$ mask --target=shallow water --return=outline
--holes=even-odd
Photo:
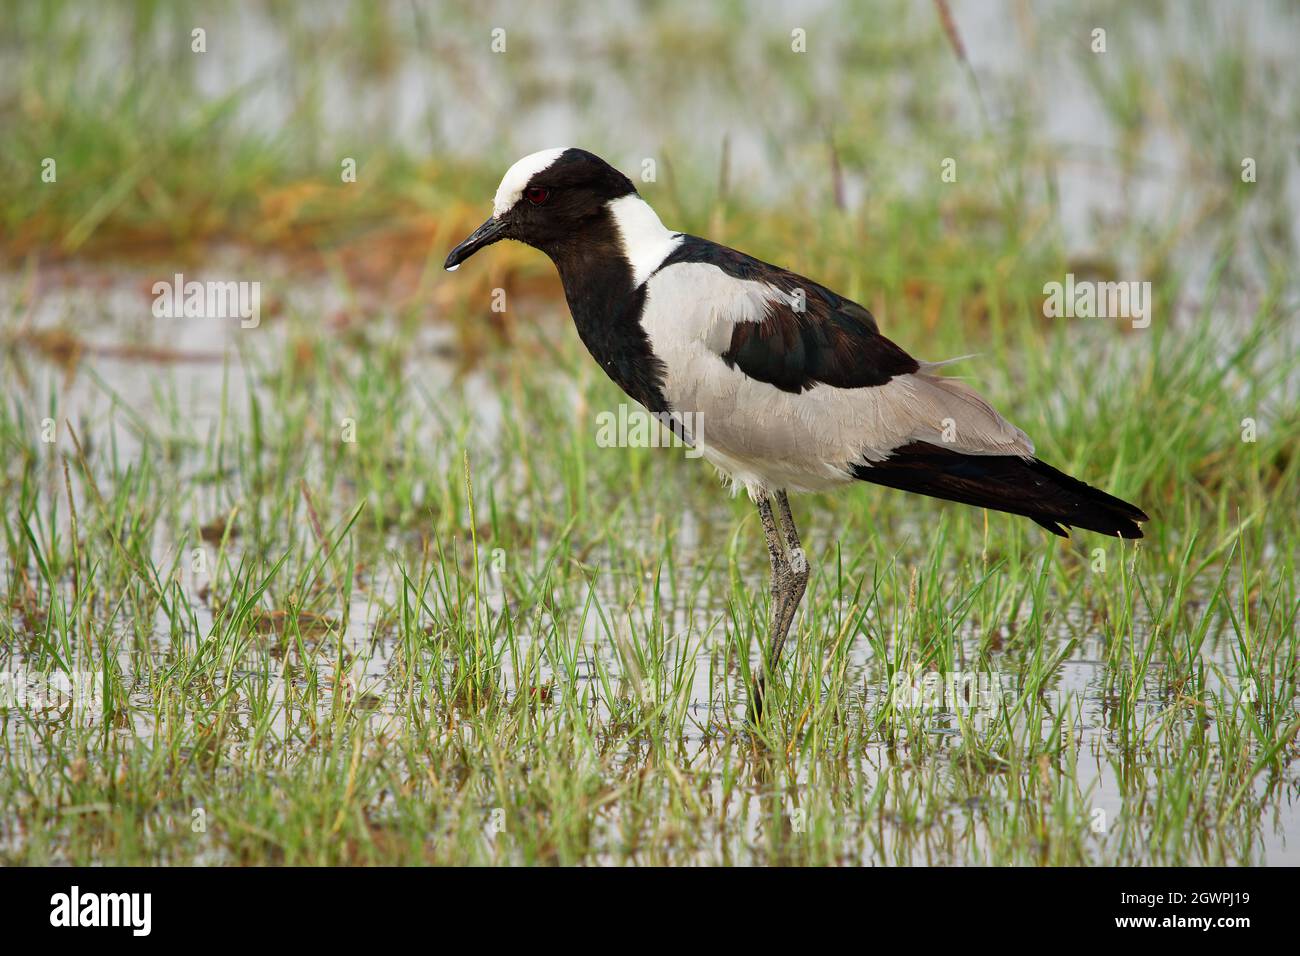
[[[718,806],[697,851],[744,861],[775,804],[794,813],[800,796],[756,787],[751,800],[725,801],[721,779],[733,758],[725,747],[743,721],[747,690],[736,672],[718,666],[727,657],[728,599],[724,569],[698,567],[699,548],[726,535],[735,520],[719,498],[709,511],[706,500],[682,502],[672,569],[665,569],[657,596],[637,563],[612,554],[597,579],[579,634],[575,618],[555,622],[576,646],[577,666],[569,673],[544,656],[531,676],[517,673],[510,653],[502,654],[497,684],[507,695],[574,682],[588,696],[592,719],[601,724],[618,717],[602,682],[611,677],[620,693],[657,702],[666,693],[629,665],[632,645],[656,617],[665,634],[659,652],[688,670],[688,720],[677,748]],[[83,442],[110,443],[123,461],[140,452],[128,425],[138,419],[157,429],[202,436],[217,428],[244,429],[252,400],[273,401],[270,371],[282,359],[292,323],[272,317],[254,333],[229,320],[184,320],[172,325],[151,318],[138,273],[118,274],[93,287],[42,284],[36,307],[23,313],[26,331],[54,329],[93,313],[81,362],[71,369],[34,350],[23,360],[29,382],[9,394],[36,418],[46,397],[56,395],[59,416],[77,424]],[[1134,789],[1121,780],[1120,769],[1159,776],[1169,743],[1169,720],[1188,728],[1200,714],[1181,705],[1165,679],[1158,651],[1138,694],[1138,724],[1150,736],[1135,767],[1133,741],[1117,739],[1111,714],[1114,704],[1106,660],[1109,638],[1082,612],[1058,613],[1047,632],[1078,644],[1057,671],[1045,703],[1043,733],[1050,733],[1055,714],[1069,713],[1077,765],[1073,776],[1090,812],[1102,811],[1112,820],[1131,810]],[[409,691],[393,668],[400,649],[391,614],[400,601],[404,545],[399,532],[388,549],[397,560],[371,571],[344,608],[336,603],[323,613],[336,624],[326,624],[308,649],[330,673],[341,648],[346,658],[341,680],[320,690],[315,719],[327,723],[340,690],[377,734],[409,721]],[[1260,808],[1251,842],[1267,863],[1300,863],[1300,767],[1290,761],[1283,779],[1258,778],[1253,792]],[[284,671],[283,623],[266,630],[264,648],[252,656],[263,668],[221,675],[234,682],[235,713],[251,713],[253,693],[281,706],[272,729],[283,736],[293,708],[302,710],[307,681],[299,665]],[[970,858],[971,845],[938,843],[902,824],[894,828],[864,820],[859,822],[877,860],[954,864]],[[130,697],[123,737],[148,741],[156,732],[157,703],[137,645],[117,660]],[[893,692],[885,671],[860,633],[849,654],[849,712],[870,713]],[[852,756],[859,787],[903,787],[896,752],[900,742],[877,738]],[[955,760],[964,749],[963,722],[950,705],[929,710],[922,724],[928,761]],[[495,435],[500,413],[486,375],[471,372],[448,403],[471,416],[484,409],[483,435]],[[404,375],[416,380],[451,376],[438,330],[418,334],[424,345],[410,350]],[[213,518],[212,498],[181,501],[179,522],[158,521],[160,567],[178,546],[167,534]],[[1237,694],[1232,643],[1221,639],[1208,646],[1202,659],[1214,669],[1206,682],[1210,693]],[[653,501],[637,523],[626,526],[627,549],[643,567],[654,568],[658,552],[638,548],[636,541],[655,542]],[[988,838],[976,816],[989,810],[982,795],[970,804],[929,810],[951,816],[978,847]],[[146,640],[150,673],[172,660],[169,621],[160,609],[157,632]],[[299,282],[294,313],[326,314],[331,307],[331,289]],[[485,573],[485,621],[512,612],[501,580]],[[186,640],[198,640],[213,628],[213,608],[191,579],[195,629]],[[765,555],[740,555],[743,578],[758,593],[767,585]],[[960,659],[978,660],[985,636],[970,623],[962,631]],[[185,361],[146,361],[117,354],[127,346],[135,350],[184,350]],[[519,646],[526,655],[535,647],[527,629],[546,620],[535,610],[518,618]],[[29,726],[8,724],[9,748],[40,747]],[[989,665],[1014,687],[1020,663],[995,651]],[[976,732],[1001,717],[995,706],[966,714]],[[95,724],[95,712],[65,714],[54,707],[45,719]],[[432,596],[432,627],[456,613]],[[0,309],[15,309],[15,284],[0,286]],[[15,646],[4,661],[11,673],[28,665]],[[201,459],[201,444],[195,444],[175,465]],[[634,737],[622,745],[630,760],[638,743]],[[1217,740],[1213,721],[1204,732]]]

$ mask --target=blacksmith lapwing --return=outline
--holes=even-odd
[[[585,149],[557,148],[530,154],[509,167],[497,191],[492,216],[447,255],[446,268],[452,271],[478,250],[501,239],[516,239],[547,253],[557,268],[582,343],[614,382],[693,446],[737,487],[744,487],[757,506],[770,554],[773,596],[767,673],[773,673],[808,579],[808,569],[786,492],[813,492],[860,480],[1030,518],[1057,536],[1069,525],[1121,538],[1140,538],[1144,511],[1064,474],[1034,457],[1032,442],[965,383],[939,374],[939,363],[919,361],[881,334],[869,310],[797,274],[708,240],[667,229],[625,175]]]

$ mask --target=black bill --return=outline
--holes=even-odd
[[[489,218],[468,237],[449,253],[444,264],[445,269],[452,271],[479,250],[506,237],[505,232],[508,224],[503,219]]]

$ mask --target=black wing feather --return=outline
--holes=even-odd
[[[854,476],[862,480],[947,500],[1028,517],[1057,536],[1068,536],[1061,525],[1081,528],[1103,534],[1136,539],[1144,536],[1138,524],[1149,517],[1139,508],[1065,474],[1040,460],[1018,456],[970,455],[924,442],[913,442],[894,450],[886,460],[853,467]]]
[[[762,282],[802,301],[802,311],[789,302],[768,302],[762,321],[738,321],[722,359],[748,376],[788,392],[799,393],[820,383],[843,389],[884,385],[896,375],[915,373],[920,364],[897,345],[879,333],[875,319],[867,309],[799,275],[718,244],[692,236],[687,236],[659,268],[682,262],[705,262],[738,279]]]

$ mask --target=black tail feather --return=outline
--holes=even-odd
[[[854,467],[854,475],[859,479],[920,494],[1028,517],[1057,536],[1068,537],[1064,525],[1129,539],[1144,537],[1137,522],[1149,520],[1141,509],[1079,481],[1038,460],[1013,456],[970,455],[924,442],[914,442],[895,450],[886,461]]]

